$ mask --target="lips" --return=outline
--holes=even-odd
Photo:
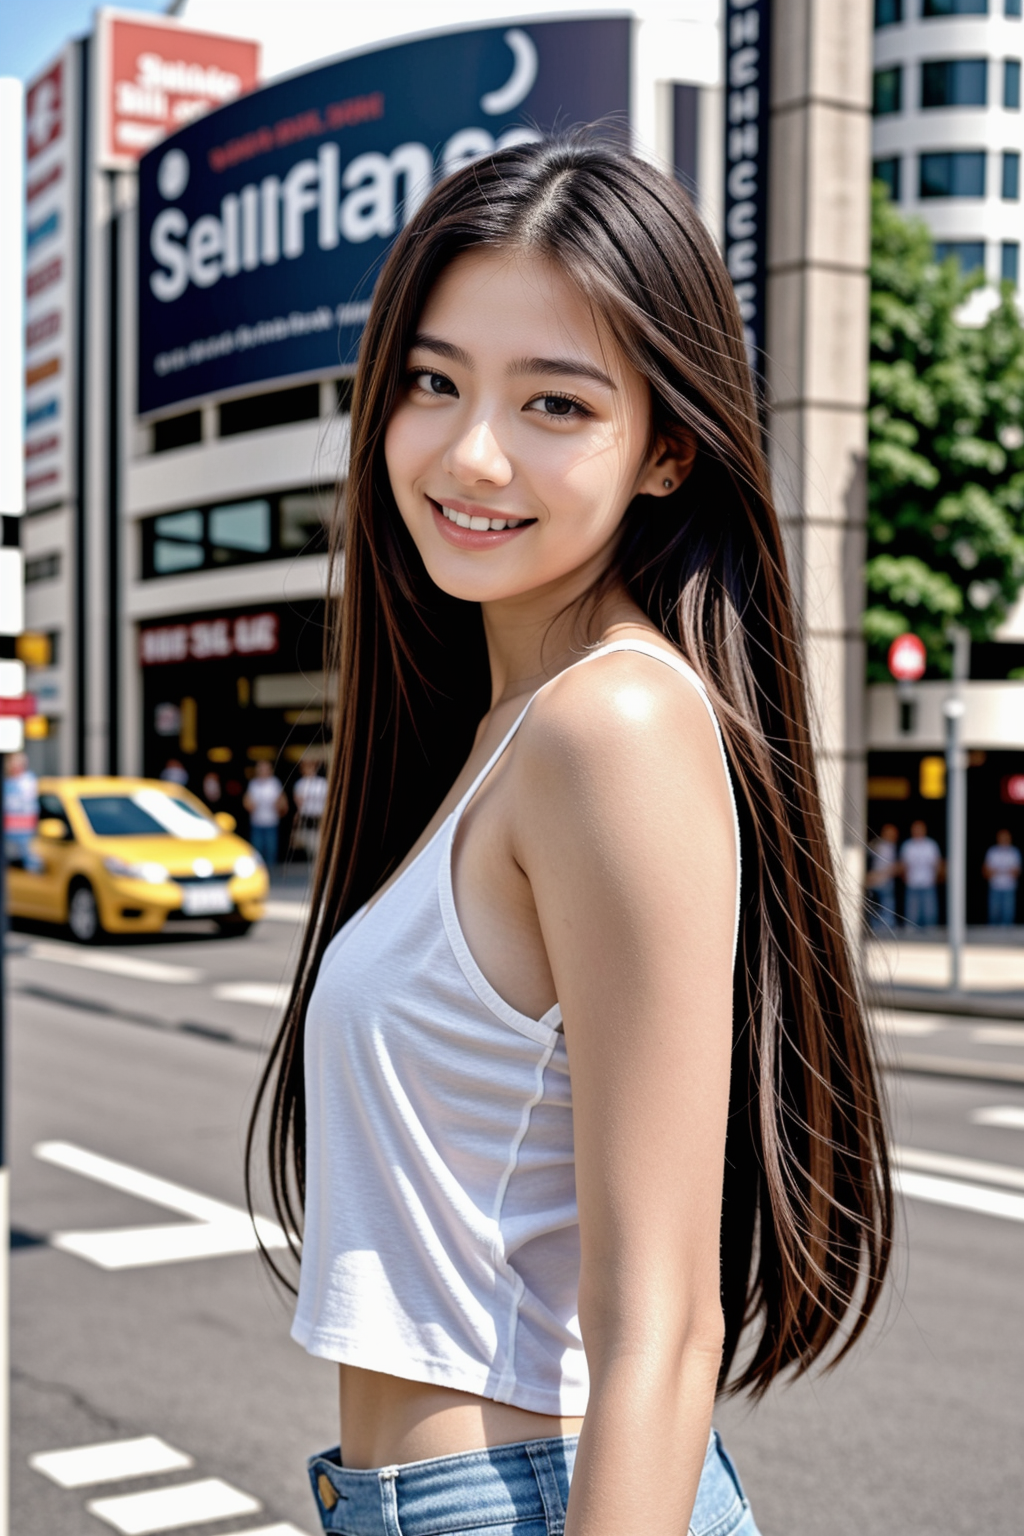
[[[470,503],[441,501],[428,497],[438,529],[446,541],[462,548],[475,549],[489,548],[515,537],[534,524],[537,519],[516,517]]]

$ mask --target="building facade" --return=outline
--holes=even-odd
[[[1022,215],[1021,159],[1024,148],[1021,75],[1024,58],[1024,24],[1021,0],[874,0],[873,159],[875,176],[884,181],[901,209],[924,220],[933,233],[938,256],[956,255],[965,271],[982,269],[991,286],[1008,279],[1020,290],[1024,274],[1021,269]]]

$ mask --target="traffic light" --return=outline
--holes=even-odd
[[[935,800],[944,799],[946,795],[946,764],[943,756],[926,756],[921,759],[919,767],[919,792],[922,798]]]

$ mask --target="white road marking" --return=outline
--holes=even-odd
[[[1024,1107],[1014,1106],[991,1106],[973,1111],[970,1118],[973,1123],[986,1126],[1024,1130]]]
[[[68,945],[42,941],[28,945],[26,952],[28,958],[103,972],[133,979],[174,984],[193,984],[202,980],[206,973],[196,968],[148,960],[121,953],[81,949]]]
[[[1024,1026],[1018,1025],[987,1025],[974,1028],[971,1032],[971,1040],[981,1044],[1000,1045],[1009,1045],[1013,1047],[1024,1048]]]
[[[195,1465],[192,1458],[170,1446],[157,1436],[150,1435],[131,1439],[81,1446],[70,1449],[38,1453],[29,1457],[29,1466],[64,1488],[77,1488],[100,1483],[187,1469]]]
[[[146,1536],[150,1533],[182,1528],[205,1522],[229,1519],[258,1512],[262,1506],[258,1500],[218,1478],[208,1478],[193,1482],[144,1492],[108,1497],[89,1501],[86,1507],[93,1515],[111,1525],[125,1536]]]
[[[309,904],[302,902],[279,900],[269,900],[264,905],[264,920],[302,924],[307,921],[309,914]],[[256,1536],[256,1532],[251,1535]]]
[[[261,1007],[282,1009],[286,1006],[291,990],[290,986],[282,983],[239,982],[216,985],[213,990],[214,997],[220,1000],[253,1004]]]
[[[994,1163],[961,1156],[912,1148],[892,1147],[892,1156],[897,1167],[986,1183],[1024,1191],[1024,1168]]]
[[[111,1271],[251,1252],[257,1248],[257,1236],[247,1211],[65,1142],[37,1143],[33,1153],[41,1160],[194,1219],[186,1225],[135,1226],[104,1230],[55,1232],[49,1236],[51,1245]],[[255,1218],[259,1233],[266,1247],[286,1247],[285,1235],[279,1226],[261,1217]]]
[[[931,1035],[946,1027],[945,1022],[928,1015],[923,1016],[876,1012],[872,1020],[875,1029],[881,1033],[909,1037],[923,1037]]]
[[[1024,1195],[1010,1194],[984,1187],[910,1171],[904,1171],[897,1168],[894,1172],[894,1182],[897,1189],[906,1196],[955,1208],[963,1209],[1024,1223]]]

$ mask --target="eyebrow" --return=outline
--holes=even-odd
[[[507,370],[511,376],[562,376],[583,378],[613,390],[617,389],[616,384],[604,371],[580,358],[566,357],[558,358],[524,357],[514,361]],[[419,348],[433,352],[472,371],[473,363],[468,353],[460,347],[430,334],[420,333],[414,337],[411,350]]]

